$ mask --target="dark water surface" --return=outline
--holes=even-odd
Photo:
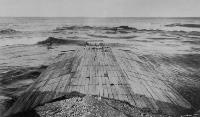
[[[168,79],[171,85],[186,99],[192,104],[195,110],[200,109],[200,28],[198,27],[200,24],[200,18],[0,18],[0,95],[3,100],[5,97],[14,98],[20,95],[39,75],[48,65],[54,62],[64,53],[72,52],[81,46],[84,41],[91,40],[102,40],[107,43],[109,43],[112,47],[124,50],[129,50],[136,54],[144,63],[149,62],[155,69],[155,73],[161,74]]]

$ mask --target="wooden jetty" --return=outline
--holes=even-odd
[[[90,41],[92,42],[87,42],[86,46],[81,48],[74,51],[70,54],[63,55],[62,59],[51,65],[40,75],[35,83],[27,89],[27,90],[14,104],[6,113],[6,116],[29,110],[39,105],[41,105],[68,94],[71,92],[77,92],[83,94],[92,95],[96,95],[102,97],[118,100],[129,102],[133,106],[145,109],[148,109],[154,112],[161,112],[172,115],[177,115],[186,110],[190,109],[191,105],[175,90],[170,86],[157,74],[151,73],[153,74],[147,73],[138,68],[137,65],[140,60],[136,55],[127,51],[118,50],[105,45],[102,41]]]

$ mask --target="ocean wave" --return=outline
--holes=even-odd
[[[160,33],[165,35],[163,36],[168,36],[165,34],[172,34],[182,36],[190,36],[188,35],[193,36],[200,36],[200,32],[198,31],[188,31],[178,30],[170,31],[155,29],[140,29],[137,31],[142,33],[145,32],[156,33]]]
[[[96,27],[86,26],[61,26],[63,27],[58,27],[52,31],[54,32],[58,32],[67,30],[71,30],[84,29],[93,29]]]
[[[107,34],[125,34],[132,33],[134,31],[126,30],[108,30],[104,33]]]
[[[37,44],[45,45],[49,45],[49,46],[54,44],[58,45],[69,44],[81,45],[85,45],[86,42],[82,40],[74,40],[70,39],[72,40],[67,39],[63,39],[52,37],[47,38],[46,40],[38,42]]]
[[[20,32],[13,29],[2,29],[1,31],[0,29],[0,34],[14,34],[18,32]]]
[[[183,24],[179,23],[175,23],[173,24],[169,24],[164,26],[171,27],[178,27],[176,26],[182,27],[195,28],[200,28],[200,24]]]
[[[5,85],[6,84],[10,84],[17,81],[17,80],[30,79],[34,79],[38,77],[42,71],[43,71],[48,67],[43,65],[38,67],[33,68],[35,67],[25,68],[20,68],[9,71],[0,75],[2,75],[2,78],[1,83]]]
[[[181,36],[188,36],[186,37],[191,36],[200,36],[200,32],[198,31],[167,31],[167,33],[173,34]]]
[[[109,36],[103,35],[90,34],[86,34],[91,37],[102,38],[111,38]]]
[[[103,27],[104,30],[109,30],[118,31],[127,30],[125,31],[130,30],[128,31],[132,30],[130,31],[135,31],[139,30],[133,27],[125,26],[118,26],[116,27]]]
[[[176,37],[172,38],[166,37],[167,38],[160,37],[157,37],[153,38],[148,38],[146,39],[157,40],[181,40],[178,38],[174,38]]]
[[[137,31],[137,29],[133,27],[125,26],[110,27],[104,27],[90,26],[64,26],[60,27],[58,27],[52,31],[55,32],[55,33],[67,30],[106,30],[115,31],[119,31],[123,33],[127,33],[122,31],[124,30],[125,31],[129,30],[130,32],[130,30],[133,31]]]
[[[131,46],[131,44],[129,45],[130,44],[117,43],[108,43],[107,46],[114,47],[126,47]]]
[[[193,36],[200,36],[200,32],[198,31],[191,31],[177,30],[170,31],[155,29],[140,29],[137,31],[142,33],[145,32],[155,33],[159,33],[164,34],[165,37],[167,33],[168,34],[172,34],[182,36],[190,36],[188,35]]]
[[[165,30],[155,29],[138,29],[139,32],[157,32],[155,33],[165,32]]]
[[[188,43],[196,45],[200,45],[200,41],[198,40],[194,41],[190,40],[186,40],[188,41],[183,41],[183,43]]]
[[[101,35],[91,34],[87,34],[88,36],[98,38],[103,38],[116,39],[130,39],[138,37],[134,35],[126,36],[113,36]]]
[[[145,42],[143,43],[151,42],[155,42],[151,40],[144,40],[134,39],[132,40],[127,40],[131,42],[132,42],[136,41],[134,42]]]
[[[192,31],[187,33],[190,35],[197,36],[200,36],[200,32],[196,31]]]

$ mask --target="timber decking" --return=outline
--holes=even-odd
[[[141,108],[149,109],[155,112],[161,111],[167,114],[172,114],[174,115],[178,113],[183,109],[190,109],[191,105],[176,91],[163,80],[160,75],[146,73],[138,68],[138,63],[140,60],[137,56],[128,52],[110,48],[111,47],[106,46],[101,42],[94,42],[89,43],[84,47],[73,52],[73,54],[67,55],[62,56],[62,60],[49,66],[46,71],[42,73],[34,84],[27,89],[27,90],[14,104],[6,113],[6,115],[14,114],[20,112],[26,111],[37,106],[45,103],[70,93],[71,92],[78,92],[83,94],[94,95],[119,100],[126,101],[135,106]]]

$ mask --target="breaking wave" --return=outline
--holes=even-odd
[[[60,27],[58,27],[52,31],[54,32],[58,32],[68,30],[75,30],[80,29],[78,30],[83,29],[93,29],[96,27],[86,26],[64,26]]]
[[[69,44],[81,45],[85,45],[86,42],[82,40],[74,40],[70,39],[72,40],[67,39],[63,39],[52,37],[47,38],[46,40],[38,42],[37,44],[46,45],[50,45],[57,44],[55,45]]]
[[[14,34],[18,32],[20,32],[13,29],[3,29],[1,30],[0,31],[0,35],[3,34]]]
[[[188,43],[198,45],[200,45],[200,41],[198,40],[193,41],[195,40],[189,40],[187,41],[183,41],[183,43]]]
[[[137,29],[132,27],[126,26],[111,27],[104,27],[90,26],[63,26],[62,27],[58,27],[52,31],[55,32],[56,32],[68,30],[106,30],[117,31],[128,30],[137,31]]]
[[[187,33],[190,35],[197,36],[200,36],[200,32],[196,31],[192,31]]]
[[[126,36],[114,36],[100,35],[92,34],[88,34],[88,36],[98,38],[103,38],[116,39],[130,39],[138,37],[134,35]]]
[[[195,28],[200,28],[200,24],[186,24],[177,23],[173,24],[166,25],[164,26],[171,27],[176,27],[177,26],[182,27]]]

